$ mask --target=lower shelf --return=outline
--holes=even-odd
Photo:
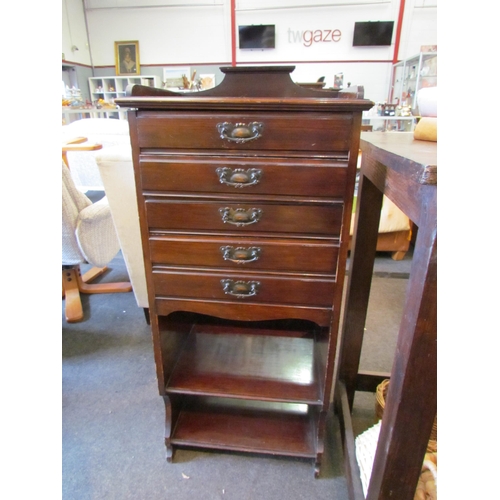
[[[169,441],[172,445],[202,448],[218,449],[310,458],[317,458],[317,428],[319,416],[319,409],[307,405],[236,400],[225,398],[191,398],[179,414],[175,428]]]
[[[227,320],[179,311],[168,317],[161,317],[159,342],[162,347],[164,386],[160,388],[166,407],[166,429],[165,440],[168,461],[172,461],[176,447],[204,448],[315,459],[315,476],[319,476],[319,469],[324,446],[323,439],[328,404],[325,387],[329,332],[308,321],[284,320],[254,322]]]

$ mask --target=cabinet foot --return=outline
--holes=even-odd
[[[174,450],[171,444],[167,442],[167,439],[165,439],[166,453],[166,461],[169,463],[173,463]]]
[[[325,443],[324,442],[325,429],[326,425],[327,412],[321,411],[319,418],[317,429],[316,455],[314,469],[314,477],[319,478]]]
[[[172,464],[173,460],[174,451],[170,441],[171,437],[172,425],[172,404],[171,400],[168,396],[164,395],[163,398],[165,406],[165,437],[166,457],[166,461]]]
[[[316,461],[314,467],[314,478],[317,479],[319,478],[320,474],[321,465],[320,462]]]

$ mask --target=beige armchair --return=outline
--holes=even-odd
[[[66,320],[70,322],[82,321],[84,315],[80,297],[80,293],[101,293],[130,292],[132,288],[129,282],[94,284],[88,283],[106,271],[106,266],[118,253],[120,248],[106,197],[94,203],[76,188],[69,169],[63,160],[62,165],[62,278]],[[79,266],[85,262],[96,266],[82,276]]]

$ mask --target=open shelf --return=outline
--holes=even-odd
[[[174,370],[166,387],[166,392],[199,395],[216,396],[254,400],[321,405],[323,397],[322,383],[319,368],[318,350],[321,346],[315,340],[314,334],[309,332],[297,337],[297,331],[280,331],[276,336],[276,331],[253,329],[251,323],[246,328],[227,325],[219,326],[196,324],[189,334]]]
[[[316,458],[318,453],[318,424],[323,410],[325,353],[327,336],[324,330],[308,320],[244,321],[226,320],[198,314],[177,312],[160,320],[163,343],[175,336],[175,364],[165,389],[168,414],[172,416],[172,429],[168,438],[168,447],[178,446],[248,452],[308,458]]]
[[[170,441],[174,445],[202,448],[219,449],[312,458],[316,458],[316,431],[319,411],[314,407],[303,405],[237,400],[226,398],[206,398],[198,397],[189,399],[180,413]]]

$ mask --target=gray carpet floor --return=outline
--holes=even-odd
[[[83,322],[68,324],[64,318],[64,299],[62,306],[62,498],[66,500],[155,500],[159,499],[202,500],[272,500],[327,499],[344,500],[348,499],[338,422],[334,416],[330,414],[325,453],[320,478],[314,479],[312,461],[252,454],[182,449],[176,451],[173,463],[166,463],[163,439],[164,425],[164,408],[162,399],[158,394],[149,326],[132,293],[84,295],[82,300],[85,314]],[[403,261],[393,261],[388,254],[377,254],[361,365],[361,369],[390,371],[401,313],[411,258],[410,252]],[[356,393],[353,413],[355,434],[359,434],[375,423],[374,394]],[[129,279],[120,253],[109,265],[110,270],[100,281],[119,281]]]

